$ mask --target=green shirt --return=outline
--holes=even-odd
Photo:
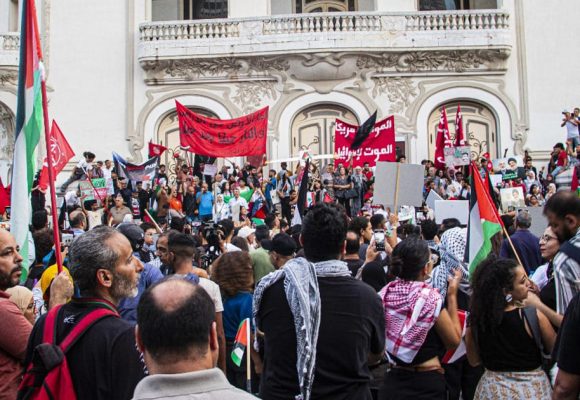
[[[259,248],[250,252],[250,254],[252,261],[252,265],[254,273],[254,280],[255,284],[266,275],[270,273],[276,271],[270,260],[268,251],[262,248]]]

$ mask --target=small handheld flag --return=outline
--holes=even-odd
[[[245,350],[248,345],[249,341],[249,326],[250,322],[248,317],[240,323],[234,342],[233,351],[232,349],[231,356],[232,360],[237,367],[241,366],[242,361]]]

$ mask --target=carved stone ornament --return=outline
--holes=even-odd
[[[233,102],[239,106],[245,114],[253,112],[260,108],[263,103],[263,99],[268,98],[273,100],[277,100],[276,81],[254,81],[252,82],[248,82],[238,83],[236,86],[236,91],[232,98]]]
[[[15,121],[13,113],[2,103],[0,103],[0,159],[8,160],[12,160],[14,145],[14,139]]]
[[[7,70],[1,70],[0,68],[0,86],[15,86],[17,85],[18,77],[18,73],[17,71]]]
[[[417,51],[397,53],[388,53],[381,55],[376,55],[361,56],[357,61],[357,67],[360,69],[373,69],[383,73],[390,72],[452,72],[459,73],[475,71],[506,70],[505,60],[509,57],[509,50],[505,49],[498,49],[496,50],[478,50],[430,51]]]
[[[372,92],[373,98],[385,93],[391,104],[389,110],[390,114],[402,114],[406,108],[410,105],[412,101],[417,95],[417,88],[410,78],[394,77],[379,77],[377,78],[373,78],[375,85]]]
[[[247,58],[223,57],[222,58],[202,59],[187,59],[165,60],[145,61],[141,62],[141,66],[146,72],[147,76],[145,80],[147,84],[157,84],[179,82],[179,83],[209,80],[215,80],[216,78],[231,79],[238,77],[258,77],[267,76],[269,72],[276,71],[285,71],[289,68],[289,64],[285,59],[278,57],[263,57]]]

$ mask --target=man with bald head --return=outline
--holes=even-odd
[[[141,298],[138,308],[137,326],[135,332],[137,344],[142,353],[150,375],[142,380],[136,387],[133,399],[164,399],[185,400],[202,399],[206,400],[252,399],[256,398],[230,385],[222,371],[216,367],[219,347],[216,328],[214,304],[205,290],[198,285],[179,278],[169,278],[155,284],[146,291]]]

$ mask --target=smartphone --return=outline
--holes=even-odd
[[[386,237],[385,235],[385,231],[381,229],[377,229],[376,231],[375,229],[373,235],[374,239],[375,247],[377,251],[384,251],[385,249],[385,241]]]
[[[72,234],[68,234],[64,233],[66,234],[62,234],[62,241],[61,243],[63,247],[67,247],[70,246],[73,240],[74,236]]]

